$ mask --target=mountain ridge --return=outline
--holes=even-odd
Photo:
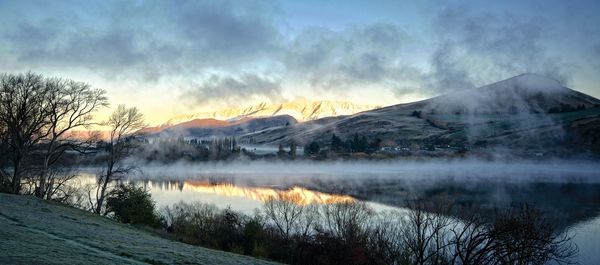
[[[146,138],[161,137],[177,137],[181,136],[186,137],[202,138],[225,137],[238,136],[242,134],[255,132],[270,128],[283,127],[293,125],[298,123],[293,116],[286,115],[279,115],[270,117],[247,117],[236,120],[219,120],[210,118],[208,119],[197,119],[169,126],[161,126],[144,128],[138,132]]]
[[[358,104],[348,101],[340,101],[326,100],[312,101],[304,99],[297,99],[292,101],[274,104],[264,102],[254,105],[248,107],[223,109],[209,112],[202,112],[191,114],[185,114],[176,116],[170,119],[165,123],[158,126],[171,126],[196,119],[236,120],[251,117],[270,117],[282,115],[289,115],[293,117],[298,121],[302,122],[326,117],[352,114],[380,107],[375,105]]]
[[[334,133],[345,140],[358,134],[372,141],[377,139],[395,146],[415,145],[432,147],[441,146],[460,148],[494,148],[498,147],[531,151],[539,150],[546,151],[548,145],[569,149],[594,150],[600,151],[600,134],[600,100],[562,85],[557,81],[537,75],[526,74],[517,76],[477,88],[462,90],[415,102],[398,104],[347,115],[332,116],[300,122],[290,115],[276,115],[282,112],[277,109],[269,113],[276,116],[244,116],[240,118],[223,121],[212,119],[198,119],[160,128],[149,135],[155,136],[175,134],[199,138],[222,137],[237,137],[240,143],[274,145],[306,144],[314,140],[326,147]],[[309,106],[311,111],[319,111],[322,105]]]
[[[316,141],[323,145],[328,145],[333,133],[347,139],[356,133],[366,136],[370,140],[378,139],[404,146],[408,143],[418,143],[422,146],[502,146],[509,149],[543,149],[547,146],[554,145],[574,149],[600,149],[600,140],[593,135],[600,135],[594,119],[600,119],[600,100],[561,85],[557,81],[537,75],[525,74],[477,88],[458,91],[416,102],[399,104],[362,112],[352,115],[333,117],[309,121],[285,128],[275,128],[264,131],[259,134],[248,134],[240,136],[240,141],[258,144],[288,144],[292,143],[305,144],[311,141]],[[583,123],[575,121],[592,119]],[[583,128],[578,124],[586,124]]]

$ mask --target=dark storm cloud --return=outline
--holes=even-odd
[[[280,97],[281,91],[281,80],[265,77],[259,75],[246,73],[238,76],[226,76],[214,74],[207,78],[199,84],[195,85],[188,91],[184,94],[183,98],[195,104],[210,104],[219,103],[232,106],[241,104],[256,96],[265,96],[271,99],[276,99]]]
[[[541,18],[519,18],[507,13],[502,14],[492,13],[474,13],[463,7],[451,7],[444,8],[434,20],[435,29],[440,37],[437,50],[433,54],[431,60],[432,71],[429,80],[432,87],[439,91],[463,89],[485,84],[524,73],[536,73],[551,77],[565,83],[569,81],[569,73],[563,66],[564,62],[562,58],[550,55],[545,44],[549,41],[548,36],[551,30],[546,26],[547,21]]]

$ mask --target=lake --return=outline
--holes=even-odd
[[[542,162],[493,162],[473,160],[456,162],[443,161],[435,162],[406,161],[402,162],[298,162],[294,163],[272,162],[240,162],[225,164],[179,164],[168,166],[144,166],[128,177],[128,181],[135,182],[148,188],[159,207],[171,205],[180,201],[190,202],[197,201],[214,204],[221,208],[230,207],[235,210],[250,214],[262,205],[267,198],[285,193],[294,193],[300,195],[302,203],[325,203],[332,201],[362,200],[376,210],[403,209],[408,200],[441,198],[450,202],[458,209],[478,209],[484,215],[495,207],[503,208],[522,203],[528,203],[545,212],[560,231],[571,233],[579,249],[578,261],[582,264],[600,264],[600,192],[600,164],[589,162],[546,161]],[[81,179],[87,182],[93,181],[96,169],[85,169]]]

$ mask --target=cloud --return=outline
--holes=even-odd
[[[67,75],[92,76],[118,88],[125,81],[133,80],[127,87],[175,89],[187,96],[193,90],[195,98],[214,98],[218,95],[240,98],[232,93],[248,96],[240,90],[250,91],[253,98],[276,100],[282,98],[271,91],[307,97],[373,95],[374,102],[379,94],[409,99],[483,85],[526,72],[547,75],[564,83],[570,80],[572,67],[562,53],[547,47],[557,39],[554,24],[545,17],[487,11],[449,4],[427,9],[433,15],[413,24],[410,20],[398,19],[409,26],[401,26],[393,22],[380,22],[376,17],[364,23],[331,27],[299,27],[287,24],[299,20],[289,13],[282,12],[278,3],[257,1],[180,1],[176,3],[159,1],[117,1],[79,2],[59,1],[49,5],[44,1],[37,2],[21,1],[0,3],[0,71],[45,71]],[[595,62],[600,55],[600,45],[593,52],[586,48],[581,54]],[[189,82],[199,77],[194,89],[187,88]],[[209,87],[222,87],[223,91],[211,91]],[[248,89],[227,89],[226,86],[244,87]],[[273,88],[253,90],[257,87]],[[328,25],[329,19],[321,24]]]
[[[441,92],[469,88],[486,84],[523,73],[538,73],[558,80],[567,84],[571,74],[563,67],[564,62],[562,58],[550,55],[546,46],[549,41],[549,29],[546,25],[547,21],[541,18],[527,18],[517,17],[509,13],[500,14],[487,12],[475,13],[464,7],[448,6],[438,13],[434,20],[434,27],[439,37],[437,49],[433,53],[431,59],[431,72],[428,78],[431,87]]]
[[[146,27],[133,28],[129,23],[124,21],[122,17],[128,17],[137,24],[144,25],[135,14],[123,14],[131,9],[128,2],[123,2],[116,5],[110,5],[107,9],[97,5],[90,8],[98,13],[89,14],[87,9],[79,6],[83,11],[74,6],[51,6],[33,4],[29,6],[17,6],[19,11],[39,12],[41,7],[48,9],[40,17],[34,16],[19,16],[15,17],[5,14],[4,19],[14,21],[9,23],[0,35],[0,46],[4,45],[11,52],[0,54],[15,69],[60,69],[64,70],[73,69],[85,70],[112,79],[121,77],[134,79],[138,77],[145,80],[154,80],[169,68],[160,63],[180,56],[180,52],[175,46],[163,41]]]
[[[185,1],[179,3],[176,8],[170,8],[169,16],[174,17],[176,25],[182,36],[182,41],[186,41],[192,53],[204,59],[226,59],[254,58],[258,55],[277,50],[279,43],[280,33],[274,24],[274,12],[273,8],[254,1],[217,1],[213,2],[207,1]]]
[[[32,3],[16,5],[17,14],[7,14],[0,11],[0,22],[4,22],[6,28],[0,34],[0,47],[5,46],[12,54],[0,53],[3,59],[11,59],[13,66],[27,68],[32,66],[80,68],[102,73],[111,77],[123,75],[129,78],[139,75],[154,80],[164,75],[186,75],[199,72],[208,68],[242,68],[247,64],[253,64],[263,56],[276,50],[278,46],[279,33],[272,20],[272,10],[259,2],[245,1],[241,2],[227,1],[180,1],[174,5],[167,2],[130,2],[117,1],[105,3],[99,2],[62,6],[50,6]],[[18,13],[41,13],[39,16],[19,16]]]
[[[26,64],[39,63],[49,65],[63,65],[77,67],[83,66],[91,68],[118,67],[126,67],[143,63],[148,63],[150,58],[146,55],[144,50],[136,47],[136,37],[123,31],[93,32],[83,32],[77,31],[70,34],[53,25],[42,25],[20,24],[10,36],[13,40],[13,45],[21,47],[16,59]]]
[[[200,83],[195,85],[184,94],[183,99],[194,104],[199,104],[218,105],[230,107],[242,105],[253,99],[271,100],[275,101],[279,100],[282,88],[280,80],[266,77],[255,74],[246,73],[239,75],[219,75],[213,74]]]
[[[409,62],[403,61],[408,50],[407,45],[412,41],[409,35],[397,25],[382,23],[378,23],[362,26],[356,26],[340,32],[322,28],[310,28],[303,31],[287,46],[284,63],[288,71],[299,76],[298,79],[306,79],[311,87],[329,90],[347,91],[357,87],[374,86],[381,89],[398,88],[407,88],[407,72],[413,73],[418,72]]]

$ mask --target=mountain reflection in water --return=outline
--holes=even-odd
[[[259,201],[264,202],[271,198],[278,199],[284,197],[294,197],[299,199],[293,201],[300,205],[315,204],[322,204],[342,202],[351,202],[355,199],[346,195],[338,195],[325,193],[311,190],[296,186],[286,189],[282,189],[267,187],[253,187],[237,186],[231,183],[212,184],[207,181],[184,181],[182,189],[206,193],[213,193],[218,195],[230,197],[232,196],[243,197]]]

